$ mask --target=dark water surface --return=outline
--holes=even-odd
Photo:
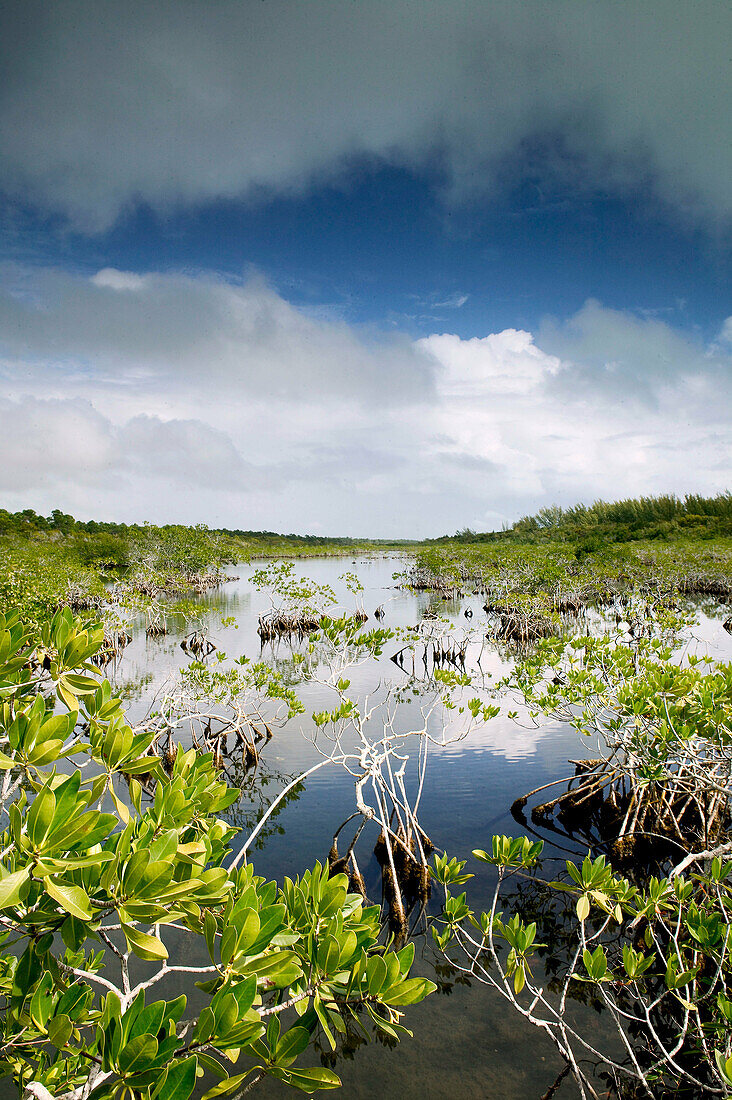
[[[335,1068],[343,1080],[342,1097],[366,1100],[433,1098],[540,1100],[564,1065],[549,1041],[496,995],[477,985],[455,984],[448,974],[437,975],[443,989],[407,1011],[403,1022],[415,1033],[392,1050],[376,1041],[357,1050],[352,1059],[340,1057]],[[515,799],[542,784],[570,773],[567,758],[593,754],[592,745],[567,728],[551,722],[525,728],[503,714],[456,743],[430,747],[419,821],[435,844],[452,855],[469,859],[472,848],[488,846],[493,832],[520,835],[523,831],[508,812]],[[325,861],[335,830],[354,808],[353,778],[334,766],[315,773],[271,822],[273,829],[251,856],[258,873],[272,879],[298,875],[317,859]],[[353,600],[338,577],[346,570],[356,572],[365,589],[363,600],[372,627],[374,608],[384,605],[386,627],[413,625],[432,609],[462,627],[489,629],[479,595],[451,601],[398,589],[392,574],[405,566],[399,558],[384,556],[370,559],[307,559],[296,563],[297,573],[333,587],[343,606],[353,608]],[[254,819],[262,797],[268,805],[285,784],[320,758],[309,738],[314,731],[309,714],[333,706],[333,692],[310,684],[302,693],[307,712],[277,731],[262,752],[259,781],[234,813]],[[254,567],[238,566],[239,577],[202,599],[212,640],[230,656],[260,656],[256,619],[270,605],[267,596],[253,590],[248,580]],[[146,640],[140,625],[116,670],[107,673],[126,692],[131,719],[142,716],[174,670],[186,660],[179,646],[183,624],[178,632],[159,640]],[[407,676],[388,659],[400,644],[389,642],[380,661],[370,661],[349,674],[359,696],[387,679],[402,684]],[[702,617],[697,643],[718,659],[730,659],[730,640],[719,622]],[[372,854],[374,838],[365,835],[357,852],[371,899],[381,897],[379,866]],[[489,904],[490,871],[470,859],[476,877],[467,885],[474,908]],[[418,939],[416,971],[435,978],[432,937]],[[494,646],[487,646],[480,664],[497,676],[509,666]],[[265,1096],[295,1095],[275,1083],[263,1082],[254,1094]],[[568,1079],[557,1095],[562,1100],[579,1095]],[[288,655],[284,642],[278,648],[264,647],[264,656]],[[567,858],[567,852],[546,846],[545,855]],[[237,626],[221,626],[222,616],[233,616]],[[602,1027],[602,1021],[593,1014],[590,1027]],[[467,607],[473,608],[473,619],[463,617]],[[308,1064],[318,1064],[317,1053]]]

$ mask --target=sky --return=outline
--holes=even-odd
[[[465,529],[492,530],[547,505],[665,492],[711,494],[729,490],[732,431],[732,7],[727,0],[399,0],[117,0],[4,0],[0,22],[0,507],[130,522],[146,520],[330,535],[423,538]]]

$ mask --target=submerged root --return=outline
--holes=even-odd
[[[426,857],[433,849],[428,837],[417,826],[420,836],[419,845],[414,834],[408,838],[403,827],[399,826],[396,833],[388,836],[382,831],[377,839],[374,852],[381,867],[383,896],[388,908],[389,927],[397,938],[406,936],[408,928],[408,916],[417,904],[424,906],[430,898],[431,882]]]
[[[732,583],[724,576],[712,576],[701,574],[692,574],[681,579],[678,584],[678,590],[685,595],[695,596],[700,595],[712,596],[722,600],[732,599]]]
[[[535,825],[554,828],[559,824],[569,835],[579,835],[604,845],[618,865],[642,858],[659,858],[668,853],[669,846],[686,848],[700,840],[707,845],[714,843],[726,827],[728,815],[726,802],[708,791],[692,790],[688,782],[678,778],[662,783],[637,783],[627,773],[604,760],[577,760],[568,788],[556,797],[532,807],[531,818]],[[515,801],[512,810],[514,816],[523,817],[523,810],[529,798],[554,784],[548,784]]]
[[[500,612],[498,622],[494,629],[494,636],[502,640],[520,643],[526,643],[554,635],[558,632],[559,624],[547,616],[537,611],[526,611],[510,610]]]
[[[320,629],[323,624],[323,617],[311,613],[299,612],[286,613],[277,611],[259,617],[257,632],[262,642],[275,641],[281,638],[294,636],[303,637]],[[362,609],[357,609],[350,618],[358,624],[362,624],[368,620],[368,614]]]
[[[74,612],[101,610],[105,602],[102,596],[89,593],[80,585],[73,583],[69,583],[64,596],[59,599],[56,605],[56,611],[67,607]]]
[[[199,658],[208,656],[216,650],[216,646],[200,631],[194,631],[182,640],[179,647],[187,654]]]
[[[257,633],[262,641],[273,641],[285,636],[297,635],[303,636],[319,629],[321,621],[319,617],[303,614],[292,614],[275,613],[259,617]]]
[[[348,878],[348,892],[359,894],[366,902],[367,898],[365,883],[357,863],[355,854],[352,849],[348,850],[344,856],[339,855],[336,837],[334,838],[332,846],[328,854],[328,863],[329,877],[333,877],[339,874],[345,874]]]
[[[105,628],[104,638],[100,649],[92,656],[91,660],[100,667],[105,667],[114,660],[121,656],[122,652],[132,642],[132,636],[124,628]]]
[[[349,892],[360,894],[364,901],[368,901],[365,882],[359,868],[356,860],[355,853],[351,853],[350,860],[351,869],[349,873]]]

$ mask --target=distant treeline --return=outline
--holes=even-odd
[[[0,508],[0,536],[33,537],[46,535],[50,537],[77,536],[83,540],[86,536],[104,536],[125,542],[135,542],[147,536],[154,527],[150,524],[128,524],[93,520],[82,521],[55,508],[49,516],[40,515],[30,508],[13,513]],[[222,528],[188,527],[181,525],[160,525],[153,529],[168,535],[177,532],[203,532],[255,548],[269,548],[281,545],[288,547],[331,547],[354,548],[360,546],[398,545],[392,540],[374,540],[289,533]],[[407,544],[409,540],[403,540],[399,545]]]
[[[425,541],[429,543],[473,543],[510,541],[528,543],[563,541],[586,544],[589,550],[607,543],[652,539],[732,537],[732,493],[728,492],[713,497],[664,495],[634,498],[613,502],[598,500],[591,504],[579,504],[566,508],[554,505],[522,518],[503,531],[482,533],[465,529],[453,535]],[[412,540],[378,540],[225,528],[209,529],[201,526],[129,524],[92,520],[80,521],[56,508],[47,517],[28,509],[13,513],[0,508],[0,537],[61,540],[67,539],[76,543],[84,561],[107,557],[119,567],[124,567],[128,546],[149,538],[153,529],[167,541],[176,536],[218,537],[228,543],[233,561],[237,551],[268,555],[279,550],[297,553],[332,548],[334,552],[359,548],[410,547],[418,544]]]
[[[504,531],[481,534],[466,530],[437,541],[477,542],[509,540],[525,542],[560,541],[603,543],[689,536],[707,538],[732,535],[732,493],[728,492],[709,498],[693,494],[682,497],[667,495],[634,498],[613,502],[599,500],[591,504],[579,504],[566,508],[555,505],[540,510],[536,515],[523,517]]]

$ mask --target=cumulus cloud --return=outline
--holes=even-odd
[[[487,530],[547,504],[662,491],[720,491],[728,488],[732,434],[732,350],[719,338],[710,347],[658,320],[607,309],[593,300],[565,322],[548,321],[534,334],[514,328],[468,340],[446,331],[412,342],[362,334],[339,321],[310,318],[261,282],[231,283],[209,275],[139,274],[106,270],[92,278],[15,267],[4,268],[5,286],[0,298],[0,407],[0,482],[4,507],[64,508],[82,516],[198,522],[227,526],[389,536],[432,536],[467,526]]]
[[[55,493],[65,493],[70,484],[75,491],[132,488],[133,492],[152,480],[187,489],[212,488],[245,492],[248,488],[264,490],[277,484],[278,477],[276,469],[258,470],[255,465],[245,462],[227,434],[198,420],[166,420],[141,414],[117,426],[90,402],[79,399],[46,399],[25,395],[17,400],[0,398],[0,414],[3,423],[2,460],[0,467],[0,489],[7,494],[42,489],[51,496]]]
[[[508,329],[482,338],[463,339],[451,334],[433,335],[419,341],[417,345],[432,354],[441,367],[439,384],[441,393],[448,397],[461,397],[482,396],[487,392],[498,393],[529,393],[545,376],[556,374],[562,364],[558,358],[547,355],[536,346],[530,332]]]
[[[0,399],[0,414],[3,423],[0,469],[0,486],[5,494],[42,488],[52,494],[69,481],[79,481],[86,486],[102,484],[114,470],[114,448],[112,424],[88,402],[81,400],[38,399],[26,393],[19,401]]]
[[[653,190],[665,203],[716,221],[730,218],[732,150],[725,136],[732,105],[728,51],[732,12],[725,0],[705,0],[679,5],[548,0],[425,0],[417,7],[408,0],[378,0],[356,5],[333,0],[204,3],[199,0],[129,0],[115,5],[73,0],[60,4],[11,0],[4,4],[0,44],[0,145],[3,187],[12,194],[66,214],[84,229],[102,229],[133,204],[142,201],[159,208],[301,188],[344,172],[356,159],[375,157],[416,168],[439,156],[454,195],[482,191],[506,176],[516,155],[547,177],[606,188]]]
[[[591,299],[568,322],[560,323],[549,320],[542,325],[538,338],[543,348],[559,357],[568,367],[557,380],[558,386],[577,400],[584,396],[594,401],[599,390],[614,396],[620,402],[659,407],[669,395],[686,393],[696,404],[701,400],[708,400],[707,417],[712,421],[729,411],[729,356],[715,344],[707,347],[699,340],[673,329],[662,321],[606,308]]]
[[[662,491],[693,491],[697,484],[716,492],[728,487],[732,430],[732,356],[707,347],[663,323],[608,309],[591,300],[563,325],[547,321],[535,338],[529,333],[507,330],[480,340],[460,340],[454,336],[432,336],[421,342],[443,366],[439,388],[443,452],[463,467],[462,484],[477,476],[499,487],[500,498],[530,501],[533,509],[541,498],[569,503],[602,495],[607,497]],[[481,463],[491,464],[496,474],[481,469]]]
[[[140,275],[106,268],[90,279],[58,270],[31,270],[9,265],[0,271],[0,352],[33,370],[40,359],[46,368],[73,360],[81,374],[91,364],[95,375],[120,388],[159,389],[170,383],[172,395],[178,382],[185,376],[193,386],[205,382],[206,392],[219,386],[228,394],[288,401],[351,399],[374,404],[412,399],[431,385],[430,368],[403,336],[360,338],[344,323],[318,320],[295,308],[256,276],[243,285],[211,275],[157,274]],[[62,385],[67,382],[64,366]]]

